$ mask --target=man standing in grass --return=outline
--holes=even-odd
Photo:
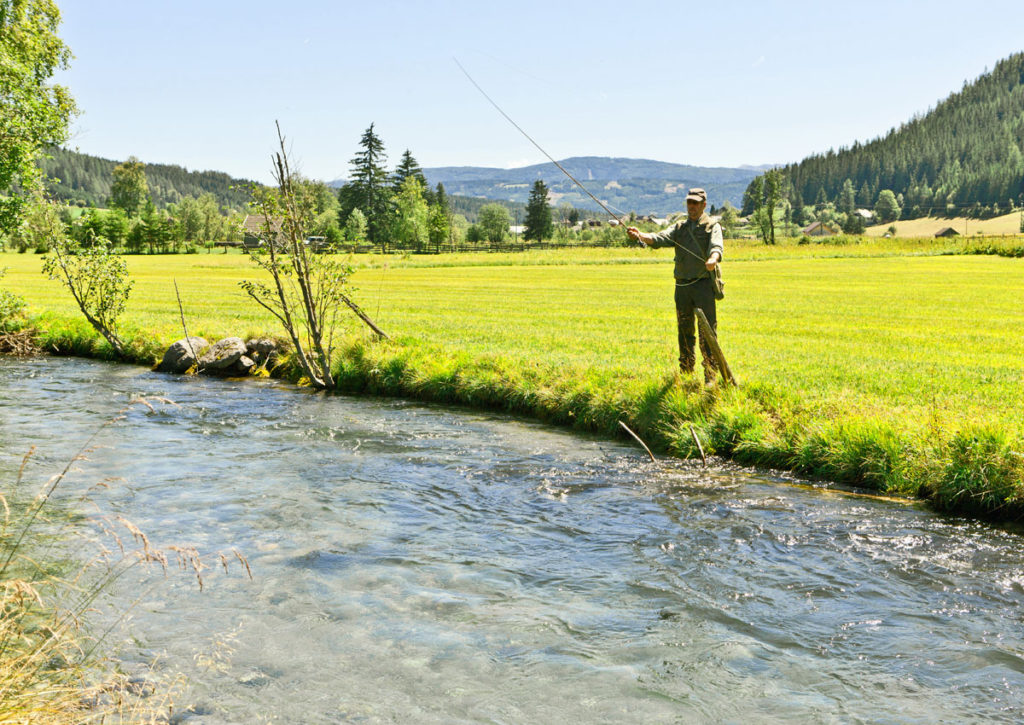
[[[631,238],[654,248],[675,246],[675,302],[677,315],[680,371],[685,374],[693,372],[695,365],[695,310],[699,308],[704,312],[712,329],[717,331],[715,290],[712,278],[723,254],[723,238],[721,226],[705,213],[707,197],[703,188],[691,188],[686,198],[687,218],[657,233],[643,233],[634,227],[628,227],[627,232]],[[705,383],[713,382],[717,373],[717,366],[705,336],[700,334],[700,345],[703,361]]]

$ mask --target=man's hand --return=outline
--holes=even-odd
[[[635,241],[643,242],[643,234],[635,227],[628,227],[626,230],[628,235]]]
[[[707,271],[714,271],[720,260],[720,256],[718,252],[714,252],[707,260],[705,264]]]

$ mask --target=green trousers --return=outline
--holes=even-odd
[[[701,278],[695,281],[676,280],[675,292],[674,296],[677,316],[680,369],[684,372],[692,372],[696,363],[695,346],[697,339],[695,332],[695,310],[699,308],[703,311],[713,331],[717,332],[716,302],[712,283],[709,278]],[[717,370],[717,366],[703,333],[699,337],[705,377],[713,376]]]

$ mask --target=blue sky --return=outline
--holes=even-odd
[[[1024,2],[741,2],[697,3],[667,2],[465,2],[197,0],[58,0],[64,18],[61,34],[77,58],[56,80],[69,86],[83,113],[74,123],[70,147],[118,161],[132,154],[150,163],[173,163],[267,181],[278,119],[303,172],[316,179],[345,177],[361,133],[373,121],[393,164],[407,147],[423,166],[458,165],[517,166],[545,160],[469,83],[452,60],[456,56],[486,91],[555,158],[596,154],[715,166],[786,162],[880,134],[931,106],[1009,54],[1024,50]]]

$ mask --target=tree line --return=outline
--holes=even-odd
[[[105,207],[111,195],[114,169],[120,163],[59,147],[49,147],[37,163],[47,179],[46,192],[49,197],[69,205],[81,207]],[[162,164],[145,164],[150,197],[158,209],[181,202],[186,197],[198,198],[210,193],[220,206],[236,211],[244,211],[249,200],[248,187],[252,182],[215,171],[190,171],[178,165]]]
[[[934,109],[867,143],[815,155],[777,170],[781,175],[780,199],[791,209],[796,223],[805,221],[808,209],[817,215],[831,203],[836,213],[848,215],[855,209],[882,206],[890,215],[898,211],[896,218],[914,218],[931,215],[987,217],[1024,207],[1024,53],[1017,53],[999,62],[995,67],[938,104]],[[768,181],[767,175],[750,183],[744,196],[743,215],[754,213],[760,184],[761,199]]]

